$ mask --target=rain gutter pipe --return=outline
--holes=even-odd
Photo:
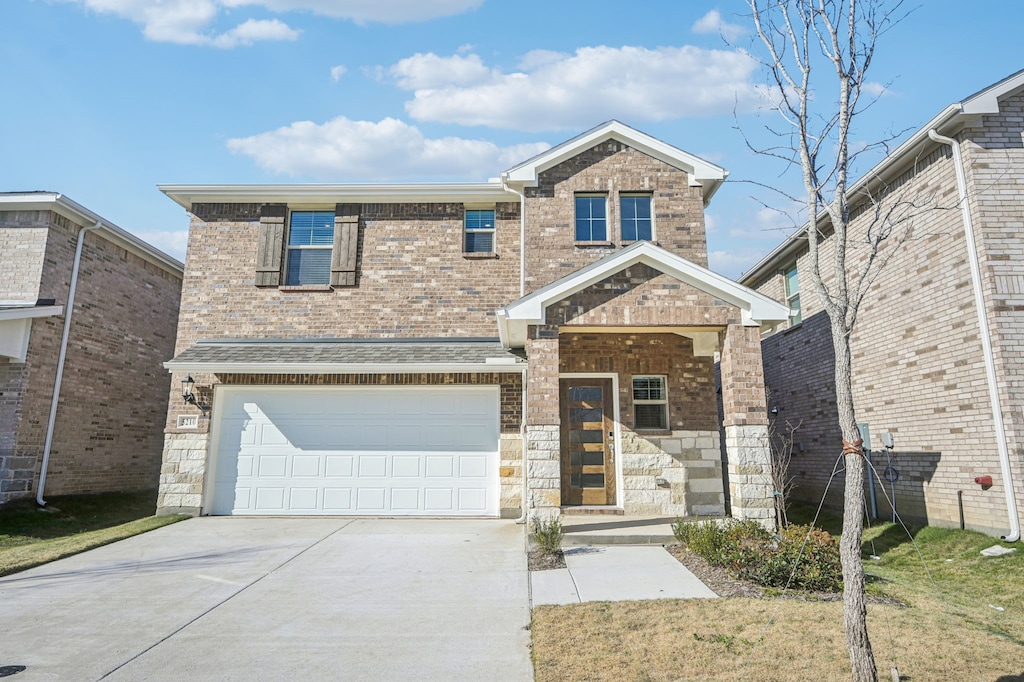
[[[1003,479],[1010,532],[1001,538],[1008,543],[1020,540],[1020,525],[1010,465],[1010,459],[997,384],[994,359],[982,285],[980,269],[972,219],[969,206],[964,167],[959,143],[954,139],[940,135],[934,128],[928,134],[931,140],[949,146],[952,150],[961,206],[974,293],[987,380]]]
[[[86,232],[100,228],[102,223],[98,220],[95,225],[79,229],[68,295],[66,303],[62,337],[48,420],[42,460],[36,496],[36,503],[43,508],[47,504],[43,497],[50,454],[55,427],[55,423],[64,366],[65,362],[75,297],[85,236]]]

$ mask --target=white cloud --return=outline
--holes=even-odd
[[[158,249],[184,262],[188,238],[188,230],[172,231],[150,230],[132,230],[135,235]]]
[[[876,82],[866,82],[861,85],[863,93],[873,96],[878,97],[891,94],[891,91],[883,84]]]
[[[271,40],[295,40],[299,33],[280,20],[248,19],[228,31],[218,32],[211,27],[225,11],[239,8],[256,7],[278,13],[307,12],[362,24],[372,22],[391,24],[409,23],[462,13],[480,6],[484,0],[433,0],[427,3],[420,0],[64,0],[76,3],[96,12],[113,14],[141,25],[146,38],[154,41],[190,45],[201,45],[228,48]]]
[[[547,143],[532,143],[501,147],[489,141],[450,137],[431,139],[424,136],[419,129],[397,119],[386,118],[378,122],[350,120],[344,117],[338,117],[322,124],[304,121],[249,137],[230,139],[226,145],[232,152],[249,156],[262,168],[275,173],[310,176],[326,180],[387,180],[421,178],[440,178],[462,180],[475,180],[494,176],[499,172],[550,147]]]
[[[691,29],[694,33],[701,34],[717,34],[727,41],[733,41],[743,35],[746,31],[744,27],[740,25],[727,22],[723,19],[719,11],[716,9],[710,11],[694,23]]]
[[[708,254],[709,264],[709,269],[730,278],[735,279],[758,262],[768,251],[771,247],[766,248],[748,247],[724,250],[709,250]]]
[[[449,85],[472,85],[491,80],[493,75],[491,70],[486,67],[478,55],[442,57],[432,53],[418,53],[410,57],[400,60],[387,71],[396,81],[400,88],[410,90],[432,89]]]
[[[344,65],[335,65],[330,70],[330,76],[333,82],[338,82],[342,76],[348,71]]]
[[[597,46],[580,48],[572,55],[537,50],[524,56],[518,72],[508,73],[487,66],[476,55],[445,57],[419,53],[390,67],[399,87],[415,91],[412,100],[406,103],[406,111],[417,120],[535,131],[556,130],[586,127],[602,119],[619,118],[631,122],[654,121],[686,117],[720,115],[755,110],[766,102],[764,87],[755,83],[759,64],[746,53],[738,50],[709,50],[691,46],[658,48]]]

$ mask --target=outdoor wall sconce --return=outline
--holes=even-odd
[[[185,403],[190,404],[201,410],[204,414],[208,411],[207,407],[199,403],[193,391],[195,382],[193,378],[190,375],[182,380],[182,396]]]
[[[770,411],[771,414],[773,415],[777,415],[779,412],[779,408],[777,407],[772,407]]]

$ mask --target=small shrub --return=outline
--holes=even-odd
[[[551,518],[546,521],[542,520],[538,516],[534,516],[532,523],[532,531],[531,536],[538,547],[544,554],[553,554],[560,551],[564,533],[560,518],[556,517]]]

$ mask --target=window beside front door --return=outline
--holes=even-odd
[[[608,240],[607,223],[607,197],[603,195],[575,195],[575,241],[580,242],[603,242]]]
[[[634,429],[638,431],[647,430],[669,430],[667,393],[666,386],[666,376],[634,376],[632,380],[634,419]]]
[[[330,284],[332,251],[334,243],[335,211],[292,211],[290,218],[288,234],[285,284],[290,286],[299,285],[326,285]]]

